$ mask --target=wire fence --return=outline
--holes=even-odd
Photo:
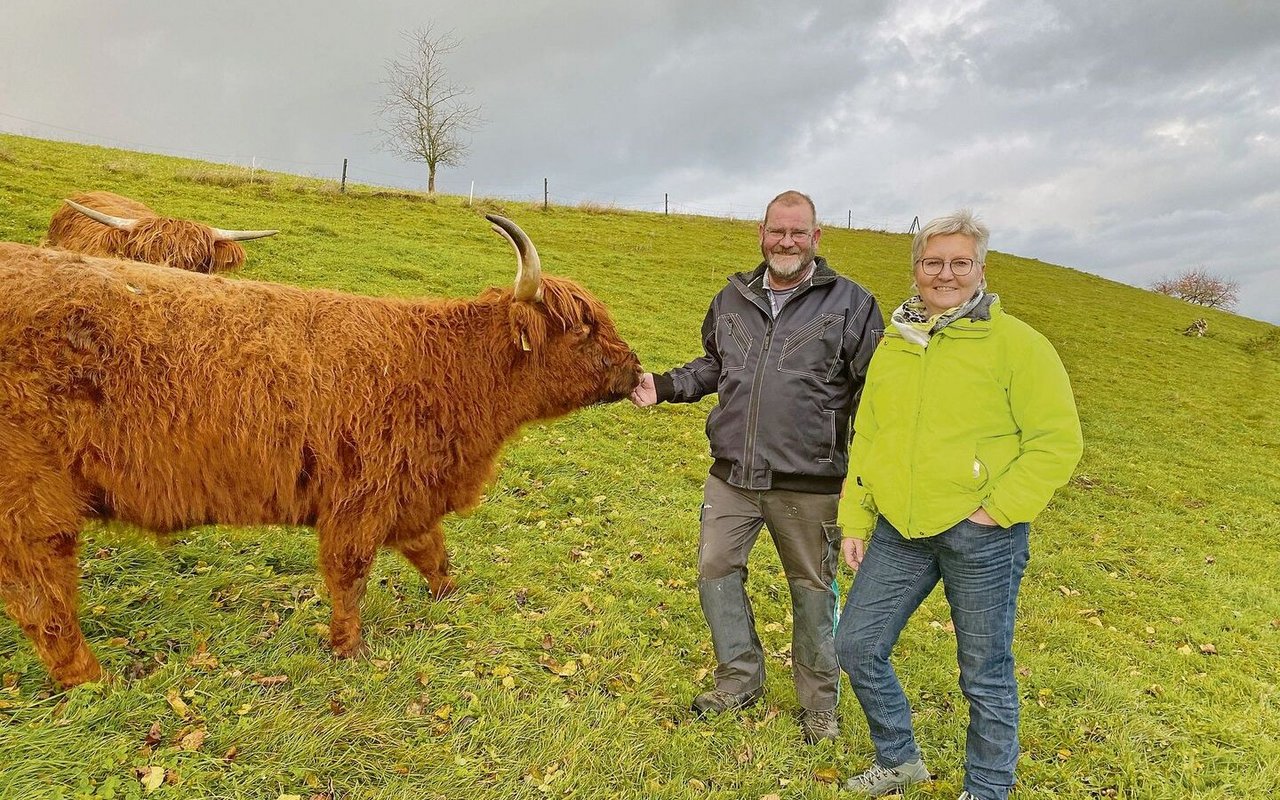
[[[422,179],[416,182],[404,175],[350,163],[346,157],[330,162],[301,161],[254,154],[249,156],[167,146],[116,138],[20,116],[0,111],[0,131],[16,135],[135,150],[148,153],[215,162],[221,164],[342,182],[381,188],[422,191],[426,176],[425,165],[421,167]],[[446,176],[437,176],[437,189],[440,193],[530,203],[544,203],[562,206],[591,206],[669,214],[743,220],[758,220],[763,209],[747,204],[713,204],[672,199],[668,192],[661,196],[602,192],[598,188],[575,186],[544,178],[542,186],[484,184]],[[843,217],[822,216],[819,221],[826,228],[844,227],[896,232],[907,230],[907,225],[900,220],[883,217],[854,216],[850,209]],[[14,130],[10,120],[36,128]]]

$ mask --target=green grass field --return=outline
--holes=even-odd
[[[379,558],[364,608],[369,659],[338,662],[325,649],[328,608],[308,529],[203,527],[160,542],[124,525],[93,526],[82,537],[82,618],[87,637],[116,681],[56,692],[16,624],[0,615],[0,798],[545,798],[835,798],[837,781],[866,767],[873,750],[847,682],[840,703],[844,734],[836,744],[801,745],[789,672],[789,607],[785,579],[767,541],[754,552],[750,588],[771,668],[765,703],[741,716],[694,722],[686,707],[714,664],[696,594],[697,511],[709,458],[702,428],[709,400],[696,406],[600,407],[526,430],[506,448],[497,480],[473,514],[445,521],[460,592],[435,603],[413,569],[390,552]],[[1087,446],[1076,476],[1033,527],[1033,557],[1023,587],[1016,642],[1023,706],[1019,798],[1260,798],[1280,793],[1280,588],[1280,415],[1280,329],[1027,258],[992,253],[987,276],[1007,308],[1051,338],[1072,376]],[[0,239],[37,244],[62,197],[102,188],[139,198],[163,214],[200,219],[222,228],[280,228],[279,237],[248,243],[244,277],[380,295],[469,296],[514,277],[514,253],[480,216],[493,210],[515,219],[538,245],[546,272],[576,278],[603,299],[646,366],[661,371],[698,355],[701,316],[727,275],[759,261],[754,223],[477,200],[356,187],[341,195],[334,183],[114,150],[0,135]],[[956,684],[953,640],[939,590],[904,631],[895,660],[916,712],[918,735],[937,780],[907,797],[954,798],[959,792],[967,710]],[[821,247],[833,266],[865,284],[891,309],[910,289],[908,236],[829,228]],[[1208,318],[1207,338],[1180,335],[1196,317]]]

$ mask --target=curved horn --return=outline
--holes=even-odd
[[[244,241],[276,235],[279,231],[275,230],[240,231],[234,230],[227,230],[212,228],[213,232],[217,241]]]
[[[137,223],[137,219],[124,218],[108,215],[75,202],[69,199],[63,201],[82,214],[96,221],[114,228],[127,231],[132,229]]]
[[[493,230],[506,238],[517,251],[517,272],[514,291],[514,299],[518,301],[530,301],[541,302],[543,295],[541,281],[540,259],[533,244],[527,235],[511,220],[495,214],[486,214],[486,219],[491,222]]]

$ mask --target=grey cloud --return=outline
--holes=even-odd
[[[393,1],[366,3],[233,1],[210,6],[125,0],[14,0],[7,4],[0,53],[0,129],[153,150],[333,177],[349,156],[352,180],[422,187],[426,171],[376,148],[384,62],[404,48],[400,32],[432,22],[462,40],[449,62],[456,81],[471,86],[489,124],[474,134],[468,162],[439,176],[443,191],[540,197],[543,176],[560,202],[592,200],[653,209],[668,191],[680,210],[753,217],[775,191],[792,186],[810,191],[827,220],[904,230],[910,222],[970,204],[993,224],[995,247],[1145,285],[1173,266],[1200,264],[1236,277],[1247,289],[1241,312],[1280,322],[1273,227],[1280,181],[1280,95],[1271,76],[1280,72],[1280,5],[1268,0],[1099,2],[1095,0],[941,0],[912,4],[828,2],[640,3],[540,0],[511,4]]]

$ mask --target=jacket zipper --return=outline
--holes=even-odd
[[[921,400],[925,395],[925,385],[926,381],[930,348],[926,346],[920,355],[921,361],[917,391],[916,413],[909,448],[907,452],[912,459],[917,451],[916,447],[923,409],[923,404]],[[914,463],[908,473],[908,482],[907,493],[909,509],[913,509],[917,506],[911,499],[913,495],[915,474],[916,470]],[[908,523],[908,531],[902,533],[907,538],[913,538],[916,526],[914,520],[913,515],[909,510]],[[936,346],[936,340],[929,343]]]
[[[745,482],[748,487],[753,487],[752,477],[754,469],[756,439],[762,381],[768,356],[771,346],[775,320],[771,316],[766,325],[765,337],[753,381],[747,429],[745,475]]]

